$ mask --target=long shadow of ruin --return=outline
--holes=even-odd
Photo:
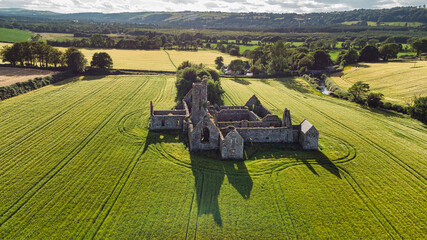
[[[217,225],[222,226],[222,220],[218,200],[221,187],[224,181],[225,176],[227,176],[228,181],[244,199],[249,199],[253,185],[253,182],[243,161],[230,161],[218,160],[216,161],[212,160],[207,161],[206,157],[198,154],[190,154],[193,175],[195,179],[196,200],[198,209],[198,216],[205,214],[211,214],[213,217]],[[208,163],[215,164],[215,170],[210,170],[208,165],[207,169],[201,166]]]
[[[222,226],[222,220],[218,200],[221,187],[224,181],[224,178],[227,177],[229,183],[233,186],[243,199],[249,199],[253,185],[253,182],[249,174],[247,167],[243,161],[232,161],[220,160],[220,156],[215,152],[207,152],[209,153],[198,154],[191,153],[190,156],[191,163],[190,164],[195,181],[195,190],[198,213],[198,217],[205,214],[212,215],[214,220],[217,225]],[[147,151],[150,145],[161,143],[168,143],[185,142],[186,140],[185,136],[178,131],[176,133],[166,132],[155,132],[149,131],[147,134],[143,152]]]
[[[253,186],[253,181],[249,173],[244,161],[233,161],[221,160],[217,152],[213,151],[214,152],[190,153],[190,165],[194,177],[195,199],[197,204],[198,216],[206,215],[212,215],[215,222],[218,226],[222,226],[222,219],[219,204],[219,199],[220,191],[226,176],[231,186],[236,190],[243,199],[249,199]],[[294,146],[283,149],[283,145],[277,144],[258,144],[251,147],[250,159],[292,158],[305,165],[313,174],[318,175],[313,165],[319,165],[341,179],[338,167],[325,155],[319,151],[301,151],[299,147]],[[171,132],[155,132],[149,131],[144,146],[144,151],[146,151],[150,145],[160,143],[168,143],[185,142],[186,138],[180,133],[171,134]]]

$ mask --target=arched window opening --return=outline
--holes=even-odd
[[[205,128],[202,129],[201,136],[201,142],[204,143],[209,143],[209,139],[210,135],[209,129],[205,127]]]
[[[162,127],[166,126],[165,125],[165,119],[162,119],[161,124]]]

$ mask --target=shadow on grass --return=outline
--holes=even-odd
[[[293,78],[278,78],[280,79],[275,79],[282,84],[287,88],[290,89],[295,90],[302,93],[310,93],[310,91],[302,84],[295,79]]]
[[[377,108],[373,108],[363,105],[360,106],[364,109],[366,109],[370,111],[370,112],[383,115],[385,117],[392,117],[401,118],[405,118],[403,114],[396,112],[394,112],[390,110]]]
[[[105,75],[101,75],[99,76],[83,76],[82,80],[81,78],[80,80],[80,76],[71,76],[71,77],[66,79],[52,84],[52,85],[57,86],[61,86],[72,82],[79,81],[93,81],[102,79],[106,77]]]
[[[302,163],[314,174],[318,176],[319,175],[315,169],[314,169],[313,165],[318,165],[322,167],[329,172],[339,178],[342,178],[337,167],[325,154],[318,150],[312,151],[302,150],[298,144],[286,144],[286,146],[282,143],[258,143],[256,144],[252,144],[249,146],[245,146],[245,151],[248,159],[269,159],[290,158]]]
[[[231,80],[237,83],[244,85],[249,85],[251,84],[250,81],[246,80],[247,79],[235,78],[231,78]]]
[[[218,201],[220,190],[224,181],[225,177],[227,177],[228,181],[241,196],[244,199],[249,199],[253,185],[253,182],[244,161],[231,161],[221,160],[217,152],[215,151],[207,151],[209,152],[197,153],[190,153],[191,168],[195,181],[195,199],[197,204],[198,216],[206,214],[208,215],[212,215],[214,220],[217,225],[222,227],[222,219]],[[176,131],[172,132],[168,131],[163,131],[155,132],[149,131],[146,140],[144,148],[144,153],[150,145],[161,143],[173,143],[186,141],[186,136],[182,132]]]

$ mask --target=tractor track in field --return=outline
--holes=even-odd
[[[402,237],[395,227],[391,223],[379,209],[376,205],[351,175],[349,172],[342,167],[337,165],[338,170],[343,173],[345,179],[368,209],[369,209],[371,213],[384,228],[391,238],[395,239],[394,235],[397,235],[400,239]],[[371,140],[363,136],[344,124],[336,120],[309,104],[301,101],[301,103],[314,110],[329,120],[357,136],[366,142],[374,145],[376,149],[381,151],[384,154],[396,162],[396,160],[391,157],[392,156],[398,160],[404,162],[393,155],[383,148],[376,144]],[[419,178],[403,166],[402,167],[418,179]],[[297,96],[291,93],[294,97],[298,97]],[[267,101],[269,103],[274,106],[271,102]],[[386,152],[390,154],[390,156],[386,154]],[[372,206],[368,205],[369,202]],[[394,231],[394,234],[390,233]],[[364,197],[367,199],[369,200],[365,200]]]
[[[91,238],[94,239],[97,234],[104,223],[122,192],[134,170],[138,163],[139,163],[142,156],[145,152],[144,144],[141,144],[141,146],[136,152],[128,164],[111,192],[101,207],[94,219],[92,220],[91,224],[87,229],[85,233],[81,239],[84,239],[87,235],[92,227],[96,222],[110,200],[113,196],[114,192],[118,189],[118,191],[106,213],[97,227]],[[119,185],[123,178],[124,181],[119,188]],[[127,174],[128,169],[130,169],[129,173]],[[126,173],[126,178],[125,176]]]
[[[40,156],[38,157],[40,158],[52,152],[50,151],[53,150],[57,147],[56,146],[60,144],[61,143],[58,143],[54,145],[49,149],[44,152],[46,153],[44,153]],[[3,169],[1,169],[0,175],[6,172],[15,165],[13,164],[9,164],[11,165],[7,166]],[[94,104],[88,108],[90,110],[95,108],[93,107],[97,105],[96,104]],[[90,114],[89,111],[85,111],[88,112],[84,114]],[[103,101],[101,100],[100,100],[95,103],[97,103]],[[82,116],[87,116],[85,115],[84,115]]]
[[[191,217],[191,213],[193,208],[193,204],[196,191],[196,189],[193,190],[192,199],[190,205],[190,209],[189,211],[187,224],[186,231],[185,239],[189,238],[188,237],[188,232],[190,224]]]
[[[286,210],[287,213],[292,226],[292,228],[297,239],[299,238],[294,225],[294,222],[290,213],[289,210],[288,204],[286,202],[284,195],[279,179],[278,172],[276,172],[276,179],[278,186],[280,190],[281,198],[285,206]]]
[[[203,193],[204,179],[204,174],[201,174],[201,184],[199,198],[195,200],[198,202],[198,206],[201,206]],[[194,239],[197,239],[198,221],[200,213],[201,208],[200,210],[198,207],[198,211],[196,217],[196,223],[194,235]]]
[[[369,210],[371,213],[377,220],[382,226],[388,234],[392,239],[396,239],[396,234],[398,238],[403,239],[401,235],[393,225],[379,209],[373,201],[357,182],[351,175],[348,171],[343,168],[339,166],[338,167],[339,171],[342,173],[347,183],[349,184],[360,199]]]
[[[104,86],[108,85],[112,81],[108,82],[92,92],[84,96],[78,100],[69,105],[61,112],[55,115],[51,118],[45,122],[29,131],[10,145],[3,150],[0,154],[0,157],[4,156],[5,154],[9,152],[21,143],[33,135],[37,132],[48,126],[62,116],[69,112],[75,107],[85,100],[86,99],[94,95],[95,95],[101,91],[104,90]]]
[[[128,120],[135,115],[139,113],[144,114],[146,114],[147,110],[146,109],[148,108],[141,108],[128,113],[122,117],[121,118],[118,122],[117,129],[119,133],[139,143],[141,142],[145,142],[146,138],[143,136],[139,136],[135,134],[129,133],[126,129],[125,125]],[[165,80],[165,84],[161,89],[160,94],[157,94],[157,96],[152,102],[154,103],[152,104],[157,103],[162,100],[165,96],[165,91],[167,83],[167,80]]]
[[[223,171],[222,169],[215,169],[192,165],[189,163],[183,161],[165,150],[161,144],[155,144],[152,149],[162,157],[162,158],[167,160],[174,164],[190,169],[195,169],[210,173],[219,173]],[[277,165],[271,168],[268,168],[264,170],[255,172],[251,172],[251,176],[257,176],[269,174],[273,171],[278,172],[290,167],[306,164],[307,163],[312,164],[316,164],[320,165],[316,159],[310,159],[310,156],[308,159],[304,159],[306,163],[305,163],[300,160],[296,160]],[[346,151],[342,156],[336,159],[330,160],[333,165],[347,162],[351,161],[356,158],[357,154],[357,150],[349,143],[342,139],[332,135],[328,134],[323,135],[328,136],[337,140],[342,144],[345,145]],[[237,177],[243,175],[238,173],[230,174]]]
[[[42,177],[40,181],[36,183],[31,187],[23,194],[8,208],[0,214],[0,227],[6,222],[15,214],[42,188],[60,171],[79,153],[84,149],[87,144],[105,127],[118,112],[130,102],[125,100],[125,104],[119,105],[96,127],[68,154],[49,171]],[[130,100],[137,94],[142,87],[146,85],[148,81],[144,81],[134,92],[129,93],[126,99]],[[11,209],[12,211],[8,216],[4,217]],[[29,195],[25,200],[24,198],[28,193]],[[12,209],[17,205],[19,205],[16,209]],[[40,186],[36,189],[35,188],[40,184]],[[24,201],[20,204],[18,204],[22,201],[20,200]],[[43,179],[47,179],[44,182]],[[31,190],[35,189],[34,191]]]
[[[282,224],[286,233],[288,239],[290,238],[289,233],[286,227],[285,221],[283,216],[282,211],[279,205],[279,203],[277,199],[277,195],[276,191],[274,187],[274,181],[273,183],[272,173],[274,172],[271,172],[270,177],[271,182],[271,186],[273,190],[273,193],[276,206],[282,221]],[[289,212],[288,213],[289,215]]]
[[[299,101],[299,102],[315,111],[327,119],[350,132],[358,137],[367,143],[372,146],[392,160],[412,175],[426,185],[427,178],[425,177],[402,160],[384,148],[374,142],[346,125],[335,119],[330,116],[322,111],[316,108],[310,104],[303,101]],[[277,108],[277,106],[266,99],[262,97],[259,97],[264,101],[268,102],[271,105]],[[292,93],[288,93],[295,98],[298,98],[298,96]],[[249,87],[248,88],[255,92],[253,88]]]
[[[126,177],[123,183],[119,189],[117,194],[113,200],[112,204],[108,209],[105,215],[96,229],[91,238],[94,239],[97,234],[104,223],[122,192],[134,170],[137,165],[140,161],[141,158],[147,150],[147,148],[145,148],[145,144],[142,144],[133,157],[123,172],[110,194],[102,205],[95,218],[93,219],[91,224],[83,236],[82,239],[86,237],[92,227],[93,224],[95,224],[100,215],[115,192],[130,166],[134,163],[132,167]],[[124,125],[127,119],[142,110],[139,109],[127,114],[120,118],[118,126],[120,133],[125,133]],[[165,91],[165,87],[163,87],[161,92],[158,96],[155,101],[156,102],[160,101],[164,96]],[[123,128],[120,128],[122,122],[123,124]],[[142,139],[141,142],[146,143]],[[145,83],[141,87],[145,86]],[[145,82],[148,83],[148,81]]]
[[[399,124],[396,124],[396,122],[386,121],[383,119],[371,114],[366,113],[364,109],[357,106],[352,106],[346,105],[337,101],[333,101],[329,99],[321,98],[321,100],[327,101],[327,102],[339,105],[343,107],[349,107],[353,110],[357,111],[363,115],[363,116],[385,123],[385,126],[387,126],[391,123],[396,125],[394,126],[402,131],[406,131],[400,126],[403,126]],[[411,137],[422,143],[427,144],[427,140],[424,139],[414,135],[411,135]],[[405,125],[404,126],[406,127],[416,131],[424,131],[424,129],[418,128],[413,126]],[[316,96],[314,96],[318,98],[320,97]],[[393,129],[391,128],[389,127],[389,129]]]

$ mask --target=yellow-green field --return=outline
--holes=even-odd
[[[224,60],[224,63],[230,63],[232,60],[238,58],[227,54],[212,50],[201,50],[196,52],[171,50],[166,51],[160,50],[135,50],[113,49],[80,49],[87,59],[89,63],[92,57],[95,52],[107,52],[112,57],[114,68],[119,69],[151,70],[154,71],[174,71],[176,70],[175,66],[179,66],[184,61],[188,60],[196,64],[202,63],[213,68],[215,67],[215,59],[219,56],[223,56]],[[0,49],[4,46],[10,44],[0,43]],[[59,49],[65,52],[66,48],[59,47]],[[246,60],[248,59],[242,57],[239,59]],[[169,52],[170,58],[167,56]]]
[[[195,63],[202,63],[211,67],[215,67],[215,58],[222,55],[225,63],[229,63],[232,59],[236,59],[238,57],[233,57],[227,54],[223,54],[217,51],[200,51],[194,52],[188,51],[166,50],[168,51],[158,50],[134,50],[112,49],[81,49],[81,50],[89,62],[95,52],[107,52],[113,59],[114,68],[121,69],[151,70],[155,71],[159,71],[163,70],[168,71],[175,71],[177,66],[182,62],[188,60]],[[171,60],[167,57],[169,52]],[[65,51],[65,47],[60,49]]]
[[[380,26],[397,26],[401,27],[405,26],[410,27],[418,27],[424,25],[423,23],[419,22],[382,22],[381,21]],[[340,24],[347,25],[351,25],[360,23],[362,21],[345,21],[347,22],[343,22]],[[377,26],[377,22],[371,21],[367,21],[368,26]]]
[[[412,100],[414,96],[427,96],[427,61],[408,61],[406,62],[371,63],[364,63],[351,67],[346,67],[342,73],[335,74],[331,77],[335,83],[343,89],[347,89],[353,85],[356,81],[362,81],[369,84],[372,91],[377,92],[382,92],[385,96],[385,100],[403,104],[408,103]]]
[[[166,109],[174,106],[175,76],[110,76],[72,79],[0,102],[0,239],[136,239],[193,239],[198,238],[291,239],[425,239],[427,235],[426,187],[427,163],[427,134],[422,123],[399,114],[370,111],[352,103],[312,94],[294,79],[234,81],[230,79],[221,81],[226,93],[225,103],[240,105],[255,93],[265,105],[279,115],[285,107],[291,109],[294,125],[306,118],[320,131],[320,152],[308,152],[271,146],[258,148],[243,162],[220,161],[206,156],[189,153],[177,134],[148,132],[149,102],[153,100],[155,108]]]

